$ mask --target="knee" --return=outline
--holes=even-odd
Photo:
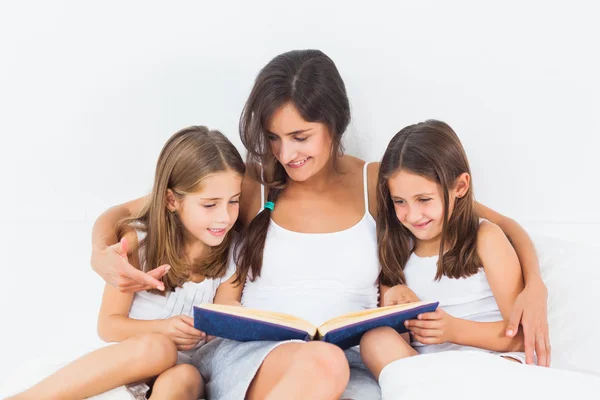
[[[370,352],[374,349],[380,347],[385,347],[385,343],[389,342],[390,340],[398,337],[399,335],[393,328],[387,327],[379,327],[366,332],[362,337],[360,343],[360,350],[362,355],[365,352]]]
[[[309,371],[313,371],[320,378],[336,389],[336,392],[344,390],[349,380],[350,373],[348,361],[343,351],[337,346],[325,343],[316,342],[306,344],[303,349],[299,352],[299,356]]]
[[[132,339],[134,342],[135,351],[134,351],[136,358],[147,366],[148,363],[156,364],[156,367],[163,370],[171,367],[175,365],[177,361],[177,349],[175,344],[167,337],[160,334],[152,333],[138,336]]]
[[[182,364],[175,366],[169,374],[164,374],[161,378],[163,384],[168,385],[173,389],[180,389],[186,393],[199,388],[203,385],[203,380],[198,370],[194,366],[187,364]]]

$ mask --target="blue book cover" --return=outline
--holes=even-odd
[[[405,333],[404,321],[416,318],[418,314],[435,311],[438,306],[439,302],[418,302],[414,303],[377,308],[343,315],[326,322],[319,327],[314,326],[310,322],[285,314],[239,307],[213,304],[205,304],[194,307],[194,327],[210,335],[240,341],[281,341],[297,339],[306,341],[313,340],[320,340],[337,345],[344,350],[359,344],[363,334],[371,329],[384,326],[390,327],[401,333]]]

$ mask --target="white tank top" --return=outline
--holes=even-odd
[[[341,314],[378,307],[378,278],[380,271],[377,248],[375,222],[368,210],[367,173],[367,163],[363,172],[364,188],[365,213],[362,219],[352,227],[341,231],[329,233],[301,233],[288,230],[271,221],[268,230],[263,256],[263,263],[260,276],[253,282],[248,279],[243,292],[242,304],[247,307],[275,311],[294,315],[317,325]],[[264,188],[261,192],[261,202],[264,206]]]
[[[458,318],[481,322],[490,322],[499,321],[503,319],[496,301],[483,269],[481,269],[475,274],[466,278],[452,279],[444,275],[439,281],[435,280],[437,269],[438,256],[420,257],[413,253],[409,258],[404,270],[407,286],[423,301],[439,301],[439,307],[451,315]],[[470,347],[449,343],[434,345],[424,345],[414,340],[412,344],[419,353],[428,353],[451,350],[481,350]]]
[[[149,320],[166,319],[178,315],[186,315],[193,318],[193,306],[205,303],[212,303],[219,285],[229,279],[235,271],[235,265],[230,261],[225,277],[214,279],[205,278],[204,281],[198,283],[191,281],[186,282],[180,287],[175,288],[173,292],[168,292],[163,296],[146,291],[136,292],[133,299],[129,312],[129,318],[141,320]],[[139,259],[142,266],[144,262],[144,253],[140,247],[139,254]],[[138,239],[141,243],[145,233],[138,231]]]

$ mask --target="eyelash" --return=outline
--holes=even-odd
[[[433,199],[430,198],[422,198],[417,200],[422,203],[426,203]],[[394,203],[400,205],[401,205],[405,204],[404,200],[395,200]]]
[[[303,142],[307,140],[308,138],[305,137],[305,138],[294,137],[294,140],[298,142]],[[270,142],[274,141],[278,139],[278,137],[273,135],[270,135],[267,137]]]
[[[207,208],[211,208],[215,206],[217,204],[206,204],[208,205],[203,205],[203,207]],[[239,204],[239,200],[233,200],[228,203],[230,204]]]

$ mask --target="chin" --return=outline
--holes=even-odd
[[[307,180],[311,177],[313,176],[312,171],[302,172],[296,170],[291,168],[286,168],[286,172],[289,178],[296,182],[303,182]]]
[[[227,236],[228,232],[226,233],[220,237],[216,237],[210,234],[208,234],[202,238],[202,242],[204,242],[207,246],[214,247],[215,247],[219,245],[224,241]]]

